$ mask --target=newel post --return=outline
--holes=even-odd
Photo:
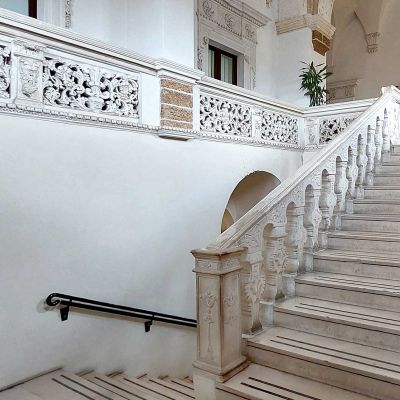
[[[195,258],[197,310],[197,356],[194,365],[194,382],[197,399],[216,400],[216,382],[224,382],[247,365],[247,361],[241,352],[242,337],[240,275],[242,253],[246,250],[242,246],[222,251],[203,249],[191,251]]]

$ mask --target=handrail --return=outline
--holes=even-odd
[[[197,327],[197,322],[196,320],[158,312],[109,303],[60,293],[51,293],[45,301],[48,306],[53,307],[62,306],[60,309],[60,316],[62,321],[66,321],[68,319],[69,313],[71,307],[101,312],[111,314],[125,316],[134,318],[145,319],[146,321],[144,322],[145,332],[149,332],[154,320],[155,321],[178,325],[192,327]]]

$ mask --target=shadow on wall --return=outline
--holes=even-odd
[[[230,197],[223,215],[221,226],[221,233],[228,229],[230,226],[238,220],[267,195],[281,183],[277,177],[269,173],[262,171],[257,171],[250,174],[240,181],[233,191]]]

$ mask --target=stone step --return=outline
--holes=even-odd
[[[129,386],[115,378],[111,378],[104,375],[97,374],[90,378],[89,377],[90,382],[96,385],[100,388],[110,391],[127,399],[132,400],[142,399],[145,400],[159,400],[170,399],[167,397],[148,392],[142,388],[138,387]]]
[[[20,387],[17,387],[10,389],[0,392],[0,400],[42,400],[42,398],[25,390]]]
[[[381,166],[378,167],[378,173],[399,173],[400,171],[400,162],[398,161],[386,161],[388,162],[384,162]]]
[[[167,398],[177,400],[191,400],[195,399],[194,394],[186,394],[183,388],[172,389],[165,386],[160,385],[156,383],[148,381],[130,377],[124,377],[118,380],[131,387],[136,388],[143,390],[147,393],[152,395],[161,396],[165,396],[162,398]]]
[[[24,383],[20,387],[38,396],[44,400],[85,400],[89,399],[94,400],[104,400],[105,396],[109,400],[127,400],[122,397],[115,394],[107,390],[104,390],[84,379],[76,375],[68,373],[65,371],[58,371]]]
[[[194,386],[193,383],[188,381],[188,380],[176,378],[167,378],[166,380],[170,382],[172,382],[178,385],[180,385],[184,387],[188,388],[192,390],[194,390]]]
[[[354,275],[365,277],[379,278],[393,280],[400,280],[400,256],[396,254],[363,251],[351,250],[343,250],[328,249],[317,252],[314,256],[314,270],[321,272]]]
[[[396,185],[400,184],[400,174],[399,172],[387,173],[381,173],[379,172],[374,174],[374,185]]]
[[[293,329],[301,331],[348,341],[389,350],[400,351],[400,313],[392,311],[373,309],[372,308],[340,303],[336,302],[302,297],[295,297],[276,304],[274,314],[274,321],[276,326]]]
[[[385,200],[396,199],[400,199],[400,186],[380,186],[374,185],[376,186],[370,186],[364,187],[364,193],[365,199],[381,199]]]
[[[328,248],[340,250],[351,250],[355,249],[360,250],[383,252],[396,253],[400,254],[400,234],[398,233],[377,232],[355,231],[336,231],[328,233]]]
[[[392,145],[391,148],[391,154],[396,154],[400,155],[400,145]]]
[[[400,214],[400,199],[378,199],[360,199],[354,200],[354,213],[359,214],[364,214],[368,213],[381,215],[384,214]]]
[[[305,378],[318,381],[347,390],[385,400],[398,400],[400,389],[400,353],[375,348],[330,338],[283,328],[273,328],[247,341],[247,346],[249,359],[253,362],[285,372],[295,374]]]
[[[162,388],[167,388],[173,390],[178,393],[180,394],[184,394],[189,397],[193,399],[195,398],[193,388],[188,388],[184,386],[162,379],[154,378],[150,378],[149,381],[160,386]]]
[[[395,311],[400,310],[400,281],[392,281],[384,279],[370,278],[347,275],[315,272],[299,276],[296,280],[296,295],[303,297],[335,301],[335,302],[366,306],[374,308]]]
[[[364,231],[387,232],[393,232],[400,233],[400,214],[385,214],[381,215],[377,214],[348,214],[342,216],[342,230],[346,231],[351,230]]]
[[[241,400],[245,399],[254,400],[371,400],[371,397],[367,397],[345,390],[280,371],[260,365],[252,364],[225,383],[217,383],[217,400]]]

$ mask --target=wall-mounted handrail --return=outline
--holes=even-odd
[[[109,303],[58,293],[51,293],[46,300],[46,304],[51,307],[59,307],[61,320],[65,321],[68,319],[70,307],[95,311],[104,313],[124,316],[146,320],[144,323],[146,333],[149,332],[153,321],[163,322],[170,324],[192,327],[197,327],[197,322],[196,320],[158,312],[152,311]]]

